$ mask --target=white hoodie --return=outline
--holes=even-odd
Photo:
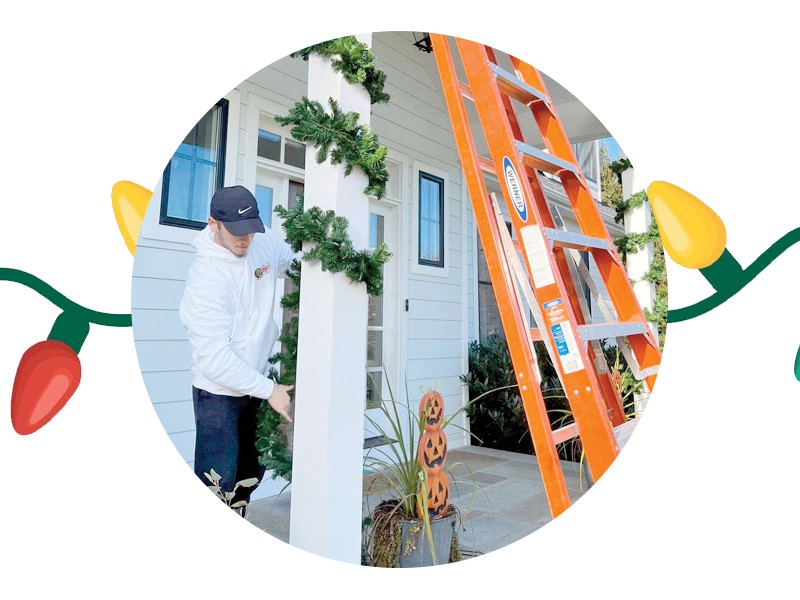
[[[192,385],[214,394],[240,397],[247,395],[265,399],[271,396],[275,384],[264,375],[268,370],[268,359],[279,334],[279,329],[273,318],[277,277],[283,277],[293,258],[301,258],[302,252],[295,254],[289,245],[269,228],[264,234],[256,233],[245,256],[239,257],[214,242],[214,233],[207,226],[191,244],[196,248],[196,255],[190,268],[180,308],[180,318],[189,338],[192,355]]]

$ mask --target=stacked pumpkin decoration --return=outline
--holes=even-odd
[[[423,469],[427,470],[428,486],[427,511],[431,519],[443,516],[447,513],[449,506],[449,480],[448,475],[444,469],[447,455],[447,441],[445,433],[441,428],[444,420],[444,400],[438,391],[432,390],[423,396],[420,403],[419,412],[424,425],[424,431],[421,436],[418,446],[418,460]],[[418,504],[417,509],[419,518],[423,518],[423,507]]]

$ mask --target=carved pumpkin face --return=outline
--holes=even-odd
[[[428,496],[427,505],[429,517],[434,518],[445,515],[449,507],[449,478],[446,472],[441,471],[428,476]],[[418,516],[422,519],[422,507],[418,505]]]
[[[443,424],[444,408],[444,404],[443,399],[440,393],[435,390],[424,395],[421,400],[419,411],[421,418],[425,419],[424,424],[426,431],[432,431],[438,429]]]
[[[443,467],[446,460],[447,446],[447,438],[442,430],[426,431],[422,434],[418,447],[418,460],[420,465],[430,473],[440,471]]]

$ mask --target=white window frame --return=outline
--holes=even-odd
[[[412,163],[412,245],[411,252],[412,258],[411,271],[416,274],[423,275],[428,275],[441,278],[449,278],[450,256],[449,258],[450,218],[449,212],[450,206],[450,190],[449,173],[432,165],[415,160]],[[444,230],[443,243],[444,267],[439,267],[419,264],[419,183],[420,171],[442,179],[444,187],[443,194],[443,213],[444,219],[443,226]]]
[[[243,185],[249,189],[255,190],[257,169],[262,169],[270,172],[295,178],[304,181],[306,170],[280,162],[258,156],[258,142],[261,116],[274,120],[275,116],[287,114],[291,106],[281,104],[249,91],[247,97],[247,111],[244,156]],[[290,134],[291,128],[280,126],[277,122],[273,122],[268,130],[272,133],[278,134],[283,138],[295,141]],[[281,160],[284,155],[284,140],[281,140]]]

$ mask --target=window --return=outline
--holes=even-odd
[[[257,155],[262,158],[264,158],[302,169],[305,167],[305,144],[286,138],[282,138],[280,135],[264,129],[259,128],[258,136]]]
[[[580,168],[587,180],[594,182],[598,182],[598,170],[599,166],[598,153],[598,145],[597,141],[580,143],[573,144],[573,150]]]
[[[209,215],[209,207],[212,195],[223,185],[224,175],[224,159],[227,123],[228,101],[222,99],[199,121],[183,141],[165,169],[162,182],[161,223],[190,228],[201,229],[206,226]]]
[[[420,265],[439,267],[444,267],[444,179],[419,171],[419,218],[418,261]]]
[[[582,276],[578,275],[578,283],[579,291],[583,296],[589,313],[583,316],[588,322],[592,322],[592,294],[588,284]],[[582,262],[586,267],[587,271],[591,274],[592,270],[592,263],[593,261],[590,252],[586,251],[576,251],[579,255],[573,255],[578,262],[578,267]]]
[[[255,197],[260,218],[266,227],[271,227],[271,216],[273,208],[273,188],[259,185],[256,185],[256,190]]]
[[[482,343],[491,335],[496,335],[504,339],[506,338],[490,276],[480,236],[477,236],[478,278],[478,317],[479,339]],[[580,275],[576,283],[577,291],[582,294],[586,302],[589,314],[584,316],[589,322],[592,309],[592,296],[589,286]],[[590,253],[586,251],[574,251],[579,254],[574,258],[583,262],[591,271]],[[531,328],[538,328],[533,313],[529,312],[527,316],[528,323]],[[509,232],[513,236],[513,231],[511,222],[505,222]],[[520,262],[524,265],[524,257],[519,253]],[[527,303],[523,295],[523,303]]]
[[[505,339],[505,333],[502,324],[500,315],[480,237],[478,234],[477,238],[478,252],[478,283],[479,337],[480,341],[484,341],[491,335],[497,335]],[[510,234],[512,234],[512,226],[511,222],[505,222]]]
[[[259,130],[257,153],[258,156],[272,160],[280,161],[281,139],[279,135],[260,129]]]
[[[295,309],[281,308],[279,301],[274,308],[278,311],[283,311],[275,313],[275,321],[281,323],[281,330],[289,324],[295,316],[299,319],[299,310]],[[300,195],[303,194],[304,184],[299,182],[290,181],[289,186],[287,208],[291,209],[295,204]],[[284,278],[283,297],[293,293],[298,289],[289,277]],[[259,205],[259,211],[261,211],[261,205]]]
[[[367,370],[366,395],[366,410],[380,408],[383,389],[383,344],[384,322],[384,297],[380,296],[369,296],[367,338]],[[370,213],[369,240],[369,247],[372,251],[380,244],[384,242],[384,234],[385,224],[383,215]],[[382,265],[381,269],[383,274],[384,270]]]

